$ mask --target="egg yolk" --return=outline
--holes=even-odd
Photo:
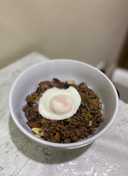
[[[59,115],[59,114],[62,115],[60,114],[65,114],[71,111],[73,107],[73,103],[71,97],[70,97],[67,95],[57,95],[59,96],[54,96],[51,101],[50,104],[50,109],[55,113]]]

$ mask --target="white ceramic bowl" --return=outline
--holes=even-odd
[[[99,137],[109,128],[116,116],[117,111],[118,107],[118,97],[117,92],[114,86],[110,80],[100,71],[96,68],[82,62],[72,60],[68,60],[62,59],[64,60],[56,60],[48,61],[41,63],[32,66],[26,70],[17,78],[12,87],[10,92],[9,99],[9,106],[11,115],[15,123],[20,130],[27,136],[34,141],[41,144],[58,148],[69,149],[77,148],[88,145],[88,144],[92,143],[95,139]],[[58,78],[62,80],[74,80],[79,83],[83,81],[87,83],[87,85],[93,89],[101,99],[104,107],[103,110],[103,115],[104,121],[101,125],[97,131],[97,133],[86,139],[77,142],[66,144],[55,143],[46,141],[42,139],[38,138],[33,134],[32,135],[31,131],[26,124],[26,119],[23,112],[22,113],[22,108],[25,103],[25,97],[30,93],[36,88],[39,81],[44,80],[50,80],[53,78]]]

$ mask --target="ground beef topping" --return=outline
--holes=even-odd
[[[26,98],[26,103],[24,107],[23,106],[23,110],[27,119],[27,125],[31,128],[33,133],[39,137],[43,138],[43,139],[51,142],[62,143],[68,143],[75,142],[88,137],[96,132],[96,130],[99,126],[103,120],[102,115],[102,106],[101,102],[99,98],[94,91],[87,86],[84,82],[77,84],[73,81],[67,81],[65,82],[55,78],[51,81],[43,81],[39,83],[37,89],[29,95]],[[50,88],[55,87],[62,89],[66,89],[70,86],[72,86],[76,88],[79,93],[81,97],[81,104],[77,112],[71,117],[67,119],[63,120],[50,120],[43,117],[39,114],[38,109],[38,102],[41,96],[46,90]]]

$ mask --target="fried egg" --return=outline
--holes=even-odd
[[[38,108],[40,115],[44,117],[45,118],[52,120],[63,120],[72,117],[77,111],[78,110],[81,103],[81,97],[79,93],[76,88],[75,88],[71,86],[69,88],[65,89],[60,89],[55,87],[47,90],[43,93],[39,100],[39,104]]]

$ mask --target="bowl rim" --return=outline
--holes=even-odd
[[[97,68],[91,65],[84,62],[71,59],[65,59],[57,60],[59,59],[55,59],[53,60],[49,60],[35,64],[26,69],[22,72],[19,75],[15,80],[12,85],[9,94],[9,108],[11,115],[12,118],[14,122],[21,132],[27,136],[27,137],[36,142],[40,144],[41,144],[52,147],[63,148],[76,148],[81,146],[90,144],[91,143],[100,136],[106,131],[108,130],[108,129],[112,124],[117,114],[118,108],[118,96],[117,91],[111,80],[102,72]],[[86,138],[81,140],[77,142],[69,143],[55,143],[47,141],[41,138],[36,137],[34,134],[32,134],[25,129],[19,122],[13,110],[12,97],[13,94],[15,90],[15,87],[22,77],[26,75],[30,70],[39,66],[42,65],[54,63],[55,62],[59,62],[74,63],[83,65],[87,67],[96,71],[107,80],[111,87],[114,93],[114,94],[116,101],[115,109],[114,110],[113,115],[110,120],[109,123],[105,124],[107,125],[97,133],[93,135],[86,139]]]

